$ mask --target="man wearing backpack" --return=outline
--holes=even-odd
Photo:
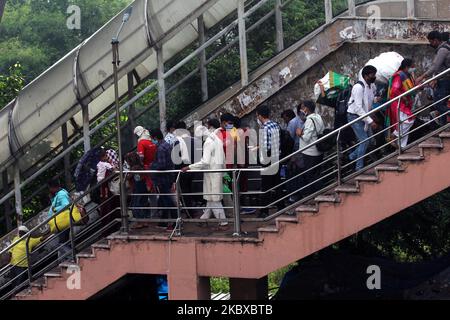
[[[430,68],[421,76],[417,78],[417,83],[420,84],[426,79],[443,72],[449,68],[450,68],[450,44],[444,41],[441,33],[437,31],[433,31],[428,34],[428,39],[430,46],[436,49],[436,55]],[[440,79],[438,79],[434,93],[435,102],[443,99],[450,94],[450,73],[448,73]],[[441,115],[445,114],[448,110],[448,99],[445,99],[435,106],[437,111]],[[444,126],[447,122],[447,117],[443,116],[439,118],[439,123]]]
[[[377,70],[374,66],[364,66],[362,73],[362,77],[363,79],[353,86],[352,93],[349,102],[347,113],[347,119],[349,123],[368,113],[372,108],[375,98],[374,88],[373,84],[375,83]],[[370,135],[370,128],[374,130],[378,127],[371,117],[367,117],[362,120],[358,121],[351,126],[357,138],[359,144],[349,156],[350,162],[359,159],[356,163],[356,171],[361,170],[364,166],[364,155],[365,155],[370,142],[368,139]]]
[[[303,187],[302,194],[306,197],[320,189],[321,183],[323,181],[315,181],[320,177],[321,167],[319,164],[323,161],[323,154],[315,145],[309,147],[302,151],[302,155],[304,164],[304,173],[300,176],[301,184],[297,187]],[[301,110],[306,116],[306,120],[303,129],[297,129],[297,134],[299,137],[299,148],[302,149],[314,143],[325,130],[325,126],[321,116],[315,112],[316,106],[313,101],[308,100],[303,102]]]

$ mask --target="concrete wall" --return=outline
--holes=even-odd
[[[357,7],[356,12],[357,16],[364,17],[378,15],[385,18],[404,18],[407,14],[407,2],[404,0],[385,0],[381,1],[378,1]],[[415,18],[430,18],[437,19],[435,18],[448,19],[450,8],[450,0],[414,0],[415,14]],[[376,6],[379,5],[379,12]]]
[[[313,92],[314,84],[326,74],[330,70],[343,74],[351,75],[355,79],[360,69],[371,59],[384,52],[395,51],[405,57],[412,58],[416,63],[418,69],[417,74],[421,74],[431,63],[434,54],[433,49],[426,45],[389,44],[371,43],[346,43],[344,46],[328,56],[319,63],[310,68],[307,72],[292,82],[275,95],[268,100],[268,104],[272,107],[273,117],[279,121],[282,111],[290,108],[295,109],[300,100],[315,98]],[[318,111],[323,117],[326,123],[327,127],[332,127],[334,120],[334,109],[324,106],[319,106]],[[256,126],[256,114],[253,112],[244,118],[251,126]]]

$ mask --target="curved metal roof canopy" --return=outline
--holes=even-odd
[[[94,34],[47,70],[22,90],[16,100],[0,111],[0,171],[10,165],[18,155],[28,153],[21,160],[20,165],[22,170],[33,165],[40,156],[61,144],[61,134],[58,129],[66,122],[70,136],[74,131],[74,126],[82,126],[81,106],[88,106],[90,120],[94,118],[114,102],[111,41],[122,21],[123,10]],[[198,27],[195,17],[203,11],[204,21],[207,28],[211,28],[237,8],[236,1],[224,0],[137,0],[132,3],[133,14],[121,33],[120,48],[119,92],[122,96],[128,90],[126,74],[134,70],[142,80],[156,70],[156,52],[153,48],[155,43],[163,43],[163,53],[165,62],[198,39]],[[77,125],[68,122],[72,117]]]

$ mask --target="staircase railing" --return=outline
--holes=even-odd
[[[402,132],[401,125],[410,121],[422,113],[434,109],[437,105],[450,99],[449,95],[413,112],[413,114],[404,119],[400,119],[400,110],[397,111],[400,121],[380,130],[366,139],[355,144],[348,148],[342,149],[342,133],[346,130],[352,130],[352,125],[388,108],[393,104],[400,103],[401,99],[416,93],[427,85],[450,74],[450,69],[447,70],[391,100],[385,103],[317,140],[313,143],[298,150],[286,157],[275,161],[265,168],[239,168],[216,170],[191,170],[187,173],[228,173],[232,175],[233,186],[232,191],[233,205],[223,209],[233,209],[233,218],[220,220],[234,223],[234,236],[242,236],[241,222],[259,222],[272,220],[313,199],[317,196],[345,183],[389,159],[400,155],[425,140],[449,128],[450,124],[447,120],[450,109],[436,117],[426,121],[406,133]],[[322,142],[331,140],[335,141],[335,151],[328,153],[324,160],[283,181],[264,191],[239,192],[239,180],[242,173],[257,172],[263,174],[271,171],[278,172],[280,166],[307,150],[315,147]],[[155,175],[176,174],[176,193],[154,193],[138,194],[130,193],[129,196],[142,196],[146,197],[171,196],[177,199],[173,207],[156,206],[134,207],[129,207],[130,210],[177,210],[177,219],[131,219],[137,222],[154,222],[177,223],[170,237],[182,235],[182,223],[199,223],[218,222],[218,219],[201,219],[183,218],[182,211],[198,209],[213,209],[217,207],[189,207],[182,204],[183,197],[202,196],[207,195],[230,196],[226,193],[183,193],[180,187],[180,179],[183,174],[180,170],[161,171],[148,170],[144,171],[129,171],[128,174],[146,174]],[[300,179],[317,170],[322,170],[321,176],[311,181],[307,180],[306,185],[296,186],[293,191],[288,192],[266,205],[252,206],[240,206],[240,197],[248,195],[266,197],[272,192]],[[386,149],[393,141],[385,142],[360,156],[343,163],[349,153],[363,143],[367,143],[378,137],[382,137],[389,131],[398,126],[400,130],[396,139],[397,145],[397,150],[391,152]],[[241,209],[269,209],[275,206],[282,207],[264,218],[241,218]],[[360,160],[367,160],[372,156],[382,151],[389,152],[364,165],[359,171],[351,168]],[[312,191],[290,205],[285,206],[284,201],[290,197],[305,190]],[[410,136],[428,127],[427,131],[422,133],[413,141],[409,141],[406,147],[402,147],[402,139]],[[439,126],[435,123],[441,119],[445,119],[446,124]]]
[[[238,41],[247,38],[242,36],[254,30],[272,16],[276,15],[277,19],[276,38],[278,52],[284,49],[283,40],[282,17],[281,13],[284,8],[290,4],[293,0],[280,1],[276,1],[276,6],[269,12],[251,26],[245,25],[244,20],[250,17],[256,12],[269,2],[269,0],[253,1],[246,1],[240,0],[242,6],[244,2],[248,5],[245,12],[240,11],[238,18],[234,20],[202,44],[193,52],[174,66],[164,73],[162,81],[166,80],[189,62],[201,55],[216,41],[235,27],[240,25],[239,35],[231,42],[210,57],[201,65],[179,81],[166,91],[163,95],[167,95],[174,90],[201,71],[209,64],[217,58],[222,55],[230,48],[239,42],[241,49],[241,65],[247,65],[244,54],[246,46],[246,41]],[[0,206],[15,196],[17,208],[21,208],[43,190],[44,186],[37,188],[22,204],[22,199],[16,191],[21,190],[40,177],[51,169],[83,144],[87,137],[81,137],[62,150],[59,154],[55,155],[39,169],[23,180],[19,179],[14,180],[14,189],[3,195],[0,200]],[[127,110],[134,104],[151,91],[157,89],[162,90],[161,85],[158,89],[158,82],[155,81],[141,91],[124,104],[119,110],[123,111]],[[104,120],[94,119],[93,124],[88,131],[90,137],[97,133],[114,119],[114,114],[106,115],[113,109],[113,105],[105,113]],[[139,118],[161,101],[157,100],[140,112],[136,117]],[[248,69],[243,68],[241,74],[242,84],[245,85],[248,78]],[[58,176],[71,171],[76,164],[76,161],[68,166],[64,164],[65,168]],[[350,13],[354,11],[355,2],[352,0],[348,2]],[[331,8],[332,0],[325,0],[325,8]],[[99,145],[100,145],[111,139],[114,135],[114,133],[109,137],[105,137]],[[163,46],[166,39],[161,39],[160,42]],[[69,140],[74,140],[77,136],[68,137]],[[125,124],[120,128],[123,129],[129,124]],[[327,19],[326,24],[332,21]],[[365,3],[369,1],[360,2],[358,4]],[[47,159],[46,155],[41,159]],[[326,17],[330,17],[329,13]],[[191,23],[195,23],[192,19]]]
[[[376,136],[381,135],[395,127],[395,123],[347,149],[341,150],[341,138],[343,130],[350,129],[352,125],[367,118],[401,100],[403,98],[417,92],[432,82],[450,74],[450,69],[449,69],[393,99],[370,111],[365,115],[360,117],[337,129],[307,146],[302,148],[282,159],[277,160],[265,168],[240,168],[216,170],[192,170],[191,173],[231,173],[233,184],[232,191],[233,205],[224,209],[233,209],[233,219],[226,218],[223,222],[234,222],[234,229],[233,236],[242,237],[241,222],[263,222],[272,220],[323,193],[350,180],[371,168],[391,158],[401,154],[408,149],[450,127],[449,123],[429,130],[417,139],[408,143],[406,147],[402,147],[401,143],[402,139],[440,119],[446,119],[450,112],[447,111],[404,134],[399,129],[398,142],[398,150],[365,165],[362,169],[355,172],[351,168],[347,174],[343,169],[351,167],[358,159],[354,159],[343,166],[342,161],[346,153]],[[114,208],[101,218],[93,220],[89,225],[81,226],[81,230],[77,232],[72,213],[74,206],[80,204],[83,200],[84,196],[98,189],[116,176],[113,175],[92,188],[78,198],[69,206],[64,209],[70,209],[70,225],[67,229],[47,239],[32,252],[29,248],[29,243],[31,238],[56,217],[64,213],[63,211],[54,216],[47,219],[0,252],[0,258],[17,248],[25,243],[26,256],[21,259],[27,262],[28,267],[22,268],[20,273],[9,276],[14,266],[9,264],[0,269],[0,279],[6,279],[6,283],[0,286],[0,299],[9,298],[53,268],[57,266],[68,257],[75,264],[77,253],[111,232],[111,228],[115,226],[117,231],[123,219],[129,220],[129,216],[120,218],[113,215],[119,211],[119,207]],[[279,171],[279,166],[287,161],[322,142],[336,139],[336,150],[328,154],[325,160],[291,178],[284,181],[265,191],[253,192],[239,192],[239,180],[242,173],[249,172],[257,172],[263,174],[271,170]],[[203,207],[188,207],[183,205],[182,198],[186,196],[227,195],[226,193],[182,193],[180,179],[183,173],[179,170],[161,171],[149,170],[145,171],[127,171],[127,174],[145,174],[162,175],[177,174],[175,193],[143,194],[128,194],[128,196],[167,196],[176,198],[174,207],[159,206],[129,207],[130,210],[142,209],[147,210],[177,210],[176,219],[130,219],[135,222],[143,221],[153,223],[160,222],[176,224],[169,238],[182,235],[184,223],[200,223],[217,222],[217,219],[192,219],[192,217],[184,217],[182,211],[192,209],[207,209]],[[244,195],[266,196],[271,192],[303,176],[312,170],[322,167],[329,162],[333,165],[326,169],[330,172],[304,186],[282,196],[265,205],[244,207],[240,205],[240,198]],[[269,209],[293,195],[323,180],[328,177],[333,177],[324,188],[318,188],[311,194],[304,195],[302,199],[260,219],[241,218],[241,209],[249,208],[262,209]],[[437,104],[450,99],[450,95],[416,111],[406,119],[401,119],[399,115],[399,127],[403,123],[423,112],[434,108]],[[110,198],[104,202],[88,210],[87,216],[91,217],[103,206],[114,198]],[[386,147],[386,143],[363,155],[360,159],[365,159],[374,153]],[[69,248],[56,259],[55,255],[66,247]],[[58,241],[57,245],[51,245],[52,241]],[[210,210],[218,207],[209,207]]]

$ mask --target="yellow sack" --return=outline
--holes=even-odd
[[[53,233],[57,233],[62,231],[65,230],[70,227],[70,209],[68,209],[64,211],[53,217],[53,219],[48,222],[48,224],[50,228],[50,232]],[[82,216],[77,206],[73,206],[72,213],[73,223],[76,223],[82,220]]]

